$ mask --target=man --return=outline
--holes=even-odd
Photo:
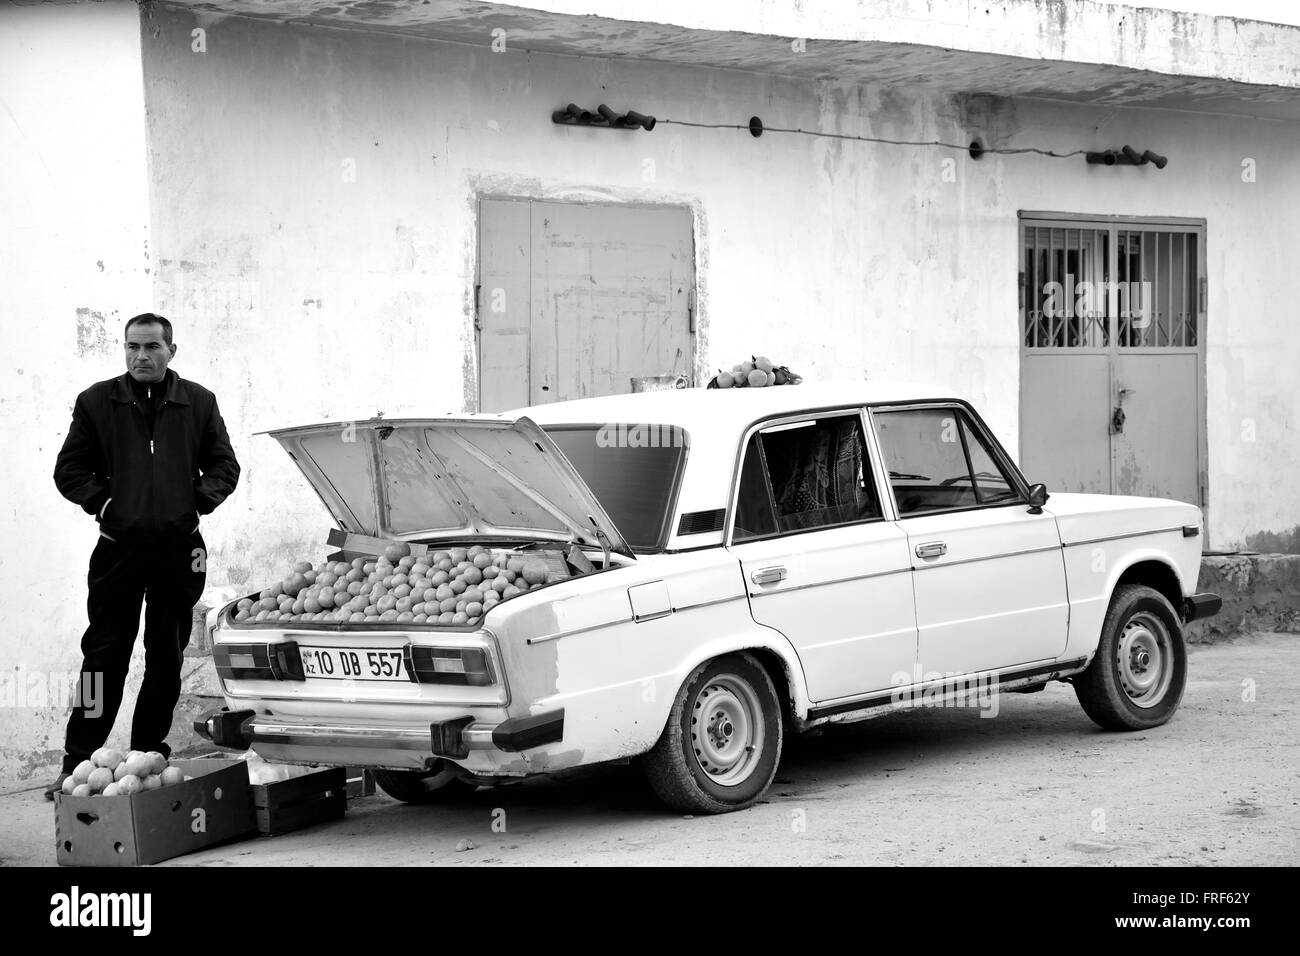
[[[145,604],[145,672],[133,716],[130,748],[171,755],[166,741],[179,693],[183,651],[190,638],[192,609],[204,589],[207,551],[199,531],[199,517],[212,512],[235,489],[240,471],[213,393],[167,368],[177,351],[169,320],[152,312],[131,317],[125,328],[126,375],[95,384],[77,397],[69,431],[57,460],[54,477],[59,492],[97,519],[101,533],[90,560],[88,579],[88,626],[82,638],[82,679],[67,727],[62,774],[44,793],[51,800],[75,767],[106,742],[120,707],[143,600]],[[84,687],[101,686],[102,701],[85,699]]]

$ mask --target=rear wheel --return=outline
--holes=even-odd
[[[783,743],[783,725],[779,699],[769,675],[751,655],[738,653],[704,663],[691,673],[677,695],[662,737],[642,762],[648,781],[660,799],[672,809],[689,812],[721,813],[744,808],[762,797],[775,775]]]
[[[412,804],[426,804],[446,802],[462,798],[473,792],[477,787],[459,777],[459,768],[441,761],[433,771],[374,770],[376,784],[387,794],[397,800]]]
[[[1167,599],[1154,589],[1139,585],[1123,585],[1116,589],[1107,612],[1098,649],[1088,668],[1074,679],[1075,693],[1088,716],[1103,728],[1114,730],[1139,730],[1159,726],[1170,719],[1179,706],[1186,682],[1186,651],[1181,621]]]

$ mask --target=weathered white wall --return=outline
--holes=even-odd
[[[0,365],[0,415],[6,439],[0,465],[0,618],[7,623],[0,635],[0,786],[42,772],[61,757],[67,697],[48,699],[80,665],[79,638],[85,626],[85,578],[89,555],[97,536],[93,520],[58,494],[51,477],[77,392],[124,369],[121,328],[128,317],[150,307],[148,204],[143,84],[137,7],[124,1],[84,5],[0,6],[0,289],[0,312],[6,357]],[[131,688],[125,707],[128,722],[136,687]]]
[[[153,305],[177,322],[178,370],[216,391],[245,471],[238,492],[206,523],[215,585],[256,586],[302,556],[319,554],[328,519],[287,458],[259,429],[310,420],[455,411],[470,406],[476,392],[471,307],[476,251],[475,198],[479,193],[689,203],[696,211],[702,373],[757,351],[779,358],[813,379],[900,377],[948,382],[971,395],[1009,448],[1018,447],[1017,209],[1208,218],[1211,536],[1220,547],[1300,524],[1295,444],[1297,337],[1288,308],[1300,295],[1300,279],[1288,260],[1297,228],[1281,214],[1300,193],[1295,125],[1175,112],[1099,109],[1031,101],[964,101],[911,88],[860,86],[631,61],[504,52],[375,33],[190,14],[155,6],[142,22],[154,263]],[[768,125],[911,139],[1077,149],[1133,143],[1171,156],[1167,170],[1086,167],[1081,157],[991,156],[975,164],[961,152],[661,124],[650,134],[556,127],[549,113],[569,101],[639,109],[667,119],[742,123],[757,113]],[[90,531],[56,499],[43,464],[7,520],[15,535],[75,553],[55,587],[75,604]],[[87,381],[115,371],[115,357],[74,368],[75,343],[65,340],[52,351],[67,368],[39,394],[53,412],[41,436],[51,464],[72,394]],[[72,617],[38,628],[21,589],[5,588],[0,613],[29,624],[0,637],[6,649],[45,639],[70,659],[79,625]],[[1255,184],[1240,180],[1245,156],[1258,164]],[[1255,443],[1241,443],[1245,418],[1254,421]],[[52,561],[27,564],[39,578]]]
[[[475,394],[470,297],[475,278],[475,192],[687,202],[697,210],[703,371],[757,351],[779,356],[804,373],[824,378],[895,376],[949,381],[973,395],[1010,448],[1018,448],[1017,209],[1208,218],[1210,300],[1208,377],[1212,541],[1220,548],[1297,526],[1294,432],[1298,395],[1286,382],[1300,343],[1286,309],[1300,291],[1287,259],[1298,228],[1276,212],[1300,194],[1296,124],[1170,111],[1095,108],[1029,100],[954,99],[911,88],[860,86],[637,62],[540,55],[231,17],[201,19],[159,7],[145,32],[159,305],[180,320],[184,346],[213,361],[201,377],[219,392],[248,469],[241,493],[212,523],[219,536],[217,566],[240,584],[312,547],[324,527],[320,511],[279,449],[250,431],[288,421],[461,408]],[[1168,169],[1088,167],[1080,157],[990,156],[975,164],[961,152],[769,133],[756,141],[745,132],[660,125],[650,134],[556,127],[549,111],[569,101],[637,108],[667,119],[741,123],[757,112],[768,125],[895,138],[1049,147],[1062,151],[1133,143],[1171,156]],[[1255,182],[1241,178],[1246,158],[1255,160]]]

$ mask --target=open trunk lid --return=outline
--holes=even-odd
[[[286,450],[344,531],[399,540],[441,539],[456,540],[479,537],[530,538],[572,542],[633,557],[632,550],[565,455],[536,423],[528,418],[463,417],[327,423],[268,431]]]

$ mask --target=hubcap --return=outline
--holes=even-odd
[[[1125,625],[1117,647],[1117,669],[1120,682],[1129,699],[1137,706],[1147,708],[1156,706],[1164,699],[1172,680],[1174,664],[1171,639],[1165,624],[1152,614],[1141,612],[1132,617]]]
[[[763,740],[763,723],[757,695],[747,681],[731,675],[720,675],[699,691],[693,705],[691,723],[691,742],[696,761],[713,782],[722,786],[735,786],[745,781],[752,773],[762,752]]]

